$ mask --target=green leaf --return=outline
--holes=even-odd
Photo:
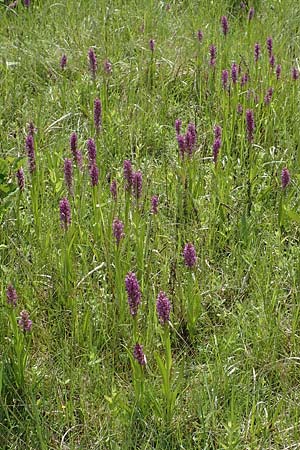
[[[300,223],[300,214],[299,214],[296,212],[292,210],[285,208],[284,207],[284,211],[289,218],[297,222],[298,223]]]

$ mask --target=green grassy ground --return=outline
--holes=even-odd
[[[11,10],[0,0],[0,214],[1,221],[0,264],[0,449],[300,449],[300,354],[299,247],[300,79],[292,81],[291,70],[299,65],[300,44],[299,5],[292,0],[256,1],[242,9],[239,1],[186,0],[169,2],[149,0],[32,0],[29,9],[20,4]],[[189,122],[195,123],[198,137],[193,157],[180,160],[174,125],[175,119],[182,118],[184,131]],[[69,195],[64,180],[64,158],[72,158],[69,141],[72,131],[78,133],[78,146],[84,155],[84,172],[74,166],[74,196]],[[124,191],[123,161],[127,159],[143,173],[143,192],[139,202]],[[136,319],[130,316],[124,280],[129,271],[135,272],[143,295]],[[87,166],[86,140],[92,136],[96,141],[100,184],[92,189]],[[160,289],[166,293],[172,304],[170,323],[163,326],[158,321],[155,303]],[[30,120],[35,124],[36,172],[29,174],[25,145]],[[238,83],[228,91],[222,88],[221,73],[235,62],[242,67]],[[71,203],[72,223],[66,232],[60,225],[59,202],[66,195]],[[184,264],[183,249],[187,242],[193,242],[199,260],[192,270]],[[215,124],[222,126],[222,145],[216,166],[211,159]],[[93,106],[96,96],[102,101],[103,122],[100,134],[94,132]],[[266,45],[267,36],[272,36],[275,62],[283,67],[279,81],[270,65]],[[111,226],[116,216],[125,223],[125,237],[117,247]],[[33,323],[31,331],[23,334],[17,324],[22,308],[27,310]],[[254,112],[255,128],[253,143],[248,143],[245,116],[247,108]],[[132,356],[135,342],[142,344],[148,363],[142,368]],[[87,54],[91,47],[96,51],[98,68],[95,80],[91,76]],[[19,297],[15,308],[7,303],[6,290],[11,282]],[[22,165],[26,177],[24,193],[19,191],[14,173]],[[218,48],[215,69],[209,66],[209,47],[213,44]],[[282,190],[280,173],[287,166],[292,182]],[[150,196],[159,195],[159,214],[150,214]],[[227,15],[230,29],[226,37],[221,33],[220,16]],[[111,199],[110,180],[118,180],[118,201]],[[107,76],[102,66],[106,57],[112,62],[112,74]],[[275,89],[269,106],[263,100],[269,87]],[[254,63],[254,44],[261,44],[261,57]],[[67,68],[60,69],[61,55],[67,54]],[[247,71],[250,81],[241,87],[240,78]],[[248,22],[248,10],[254,5],[255,17]],[[156,41],[153,54],[149,48],[149,39]],[[203,30],[203,42],[198,42],[197,30]],[[243,107],[242,115],[237,113],[238,104]]]

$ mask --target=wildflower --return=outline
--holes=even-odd
[[[89,59],[90,69],[93,79],[95,79],[97,68],[97,60],[96,55],[93,49],[91,48],[90,47],[88,54]]]
[[[249,80],[249,76],[247,72],[245,72],[242,77],[241,80],[241,87],[244,87]]]
[[[180,133],[182,122],[180,119],[176,119],[175,122],[175,126],[176,134],[179,135]]]
[[[236,84],[237,83],[238,75],[238,65],[237,67],[236,63],[233,63],[231,67],[231,77],[233,84]]]
[[[281,66],[279,63],[276,67],[276,76],[277,80],[279,80],[281,76]]]
[[[73,182],[73,173],[72,160],[67,158],[64,161],[64,177],[66,185],[68,190],[71,195],[73,194],[73,186],[72,188]]]
[[[107,59],[105,59],[103,64],[104,72],[108,75],[110,75],[112,72],[112,66],[111,62]]]
[[[159,197],[157,195],[153,195],[155,196],[152,196],[151,201],[151,212],[154,216],[155,215],[158,213],[158,209]]]
[[[185,137],[181,135],[178,135],[176,136],[179,148],[180,155],[182,159],[184,158],[184,154],[186,149],[185,144]]]
[[[20,314],[20,318],[18,322],[19,327],[21,328],[24,333],[27,332],[31,331],[32,326],[32,322],[29,318],[29,314],[26,310],[22,310]]]
[[[60,66],[62,70],[65,69],[65,68],[67,64],[67,56],[64,54],[63,54],[60,61]]]
[[[102,124],[102,107],[101,102],[99,98],[96,98],[94,102],[94,124],[97,132],[99,132]]]
[[[264,103],[267,105],[269,105],[271,101],[273,93],[273,88],[269,88],[267,91],[267,92],[264,98]]]
[[[29,7],[30,5],[30,0],[24,0],[24,6]]]
[[[147,362],[147,360],[145,355],[143,352],[143,346],[137,343],[135,344],[133,355],[134,357],[141,366],[145,366]]]
[[[133,190],[133,194],[138,200],[141,196],[142,192],[142,173],[139,171],[138,171],[133,174],[132,188]]]
[[[274,68],[275,66],[275,56],[272,54],[269,59],[269,63],[271,68]]]
[[[133,317],[137,315],[138,307],[141,302],[141,296],[140,287],[135,274],[133,272],[129,272],[126,276],[125,281],[125,286],[128,298],[128,302],[130,310],[130,313]]]
[[[189,268],[193,268],[196,264],[197,260],[196,252],[194,247],[192,243],[187,243],[184,248],[183,253],[185,263]]]
[[[268,37],[266,41],[267,49],[269,57],[273,56],[272,55],[273,47],[273,42],[272,37]]]
[[[149,43],[149,47],[152,53],[153,51],[154,53],[155,41],[152,39],[150,39]]]
[[[89,167],[90,167],[96,163],[96,146],[94,140],[91,138],[90,137],[87,141],[87,146],[89,162]]]
[[[213,68],[215,66],[216,62],[216,60],[217,50],[215,45],[211,45],[210,48],[210,64]]]
[[[282,189],[284,190],[290,183],[290,175],[289,171],[286,167],[282,169],[281,178]]]
[[[229,77],[228,70],[223,70],[222,73],[222,77],[221,75],[222,81],[223,89],[226,90],[228,86],[228,79]]]
[[[74,155],[77,148],[77,140],[78,142],[77,134],[74,132],[73,132],[70,137],[70,148],[73,155]]]
[[[191,156],[195,147],[197,139],[197,134],[195,126],[193,123],[189,123],[188,126],[187,132],[185,136],[185,148],[188,152],[190,156]]]
[[[110,186],[110,190],[113,200],[116,201],[117,199],[117,184],[116,180],[113,180]]]
[[[222,136],[222,129],[220,125],[215,125],[214,130],[214,135],[215,139],[221,138]]]
[[[203,41],[203,34],[202,30],[198,30],[197,34],[198,40],[200,43]]]
[[[252,110],[248,109],[247,111],[246,109],[246,119],[247,137],[249,142],[252,142],[254,137],[253,135],[255,126],[254,121],[254,115]]]
[[[255,12],[254,7],[251,7],[249,11],[248,18],[249,22],[250,21],[253,19],[254,15]]]
[[[254,57],[255,63],[257,63],[260,56],[260,45],[259,43],[255,43],[254,50]]]
[[[224,36],[226,36],[228,32],[229,29],[228,20],[226,16],[222,16],[221,19],[222,33],[223,31]]]
[[[91,165],[91,166],[89,170],[90,178],[92,187],[94,187],[98,185],[99,179],[99,170],[95,162]]]
[[[157,312],[160,323],[163,325],[168,322],[169,322],[170,318],[171,304],[168,298],[164,292],[160,291],[157,298],[156,307]]]
[[[71,209],[70,204],[67,198],[65,197],[61,200],[60,201],[59,205],[60,209],[60,218],[62,227],[66,230],[71,223]]]
[[[30,134],[27,135],[27,136],[25,145],[27,153],[28,158],[29,170],[31,174],[36,170],[35,154],[34,147],[34,143],[33,136]]]
[[[291,72],[292,74],[292,80],[295,81],[299,78],[299,70],[295,67],[293,67]]]
[[[113,222],[113,233],[116,240],[118,246],[122,238],[124,238],[125,234],[124,233],[124,225],[117,217]]]
[[[123,171],[125,183],[125,187],[126,191],[130,192],[132,188],[133,180],[133,174],[132,165],[130,160],[125,160],[123,164]]]
[[[19,189],[21,192],[24,191],[25,185],[25,177],[23,168],[19,168],[16,173],[16,177],[18,182],[18,185]]]
[[[220,148],[221,148],[221,140],[220,138],[216,138],[213,144],[213,160],[216,165],[218,157],[218,156]]]
[[[16,290],[10,283],[7,288],[6,295],[7,299],[7,303],[11,305],[12,306],[16,307],[18,298]]]

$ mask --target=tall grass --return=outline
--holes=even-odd
[[[299,355],[299,243],[300,79],[292,80],[292,67],[299,69],[299,5],[291,0],[279,2],[256,1],[242,8],[240,2],[152,1],[32,0],[28,9],[21,0],[14,10],[0,0],[0,95],[0,216],[1,220],[0,265],[1,276],[0,341],[0,449],[271,449],[298,448],[300,440]],[[142,295],[135,315],[130,314],[125,279],[129,271],[134,273]],[[195,124],[197,141],[181,158],[174,123],[180,117],[182,137]],[[126,189],[123,171],[124,160],[132,161],[132,171],[142,173],[142,191]],[[33,136],[37,170],[29,172],[25,143],[31,121],[34,125]],[[157,314],[157,297],[162,290],[171,303],[170,320],[163,322]],[[73,131],[78,135],[77,148],[84,156],[83,170],[75,163],[69,141]],[[65,184],[64,159],[72,159],[73,190]],[[94,99],[102,100],[102,127],[94,127]],[[189,242],[195,247],[196,263],[188,267],[183,250]],[[71,221],[64,224],[59,204],[66,197],[70,205]],[[115,218],[124,223],[124,236],[117,242],[112,228]],[[216,124],[222,128],[220,147],[214,164],[213,154]],[[88,162],[87,139],[95,140],[97,155],[93,164]],[[19,321],[22,309],[28,311],[33,326],[27,332]],[[11,283],[18,295],[16,307],[7,301],[6,289]],[[93,48],[98,61],[95,76],[91,72],[87,54]],[[15,173],[22,166],[25,172],[25,190],[19,190]],[[253,112],[255,128],[250,140],[245,111]],[[272,36],[275,67],[271,68],[266,41]],[[94,163],[99,168],[99,181],[92,186],[90,172]],[[230,77],[233,62],[241,69],[235,86]],[[224,89],[221,79],[222,71],[229,70],[229,89]],[[221,16],[228,16],[229,30],[226,36],[222,33]],[[217,46],[216,64],[210,64],[209,46]],[[290,183],[282,187],[282,168],[289,170]],[[159,196],[158,213],[151,212],[151,197]],[[254,61],[254,45],[259,42],[262,55]],[[117,198],[113,197],[110,188],[112,180],[117,181]],[[145,360],[137,358],[136,344],[141,345]],[[269,104],[264,100],[269,88],[274,90]],[[111,73],[103,67],[107,59],[113,65]],[[256,10],[252,20],[247,19],[251,5]],[[61,56],[67,55],[67,66],[61,67]],[[248,83],[240,85],[243,74],[248,73]],[[276,65],[281,64],[281,77],[276,77]],[[198,29],[203,31],[203,40],[197,38]]]

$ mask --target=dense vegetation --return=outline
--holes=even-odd
[[[300,154],[299,4],[293,0],[256,1],[136,0],[35,0],[10,3],[0,0],[0,220],[0,293],[0,449],[294,449],[300,446],[300,307],[299,290],[300,274],[299,243],[300,219],[299,176]]]

